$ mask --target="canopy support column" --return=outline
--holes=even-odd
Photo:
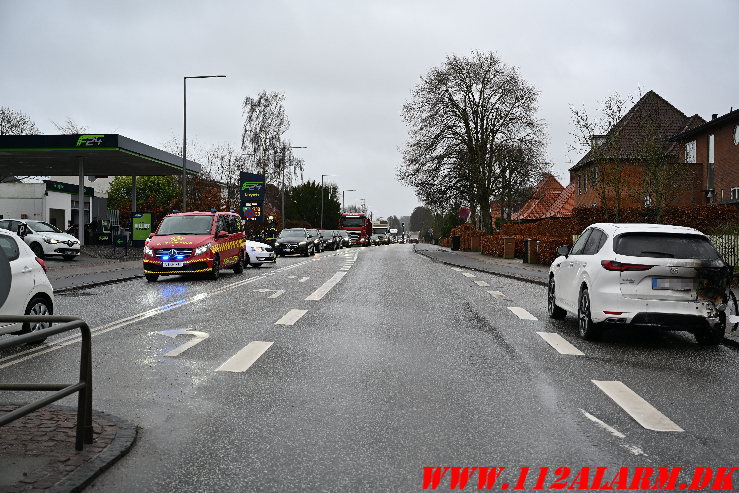
[[[132,190],[131,195],[132,199],[131,206],[131,212],[136,214],[137,210],[137,176],[133,175],[132,178]]]
[[[84,190],[84,157],[78,157],[79,173],[78,198],[78,236],[81,246],[85,245],[85,213]]]

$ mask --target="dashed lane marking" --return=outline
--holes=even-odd
[[[306,281],[311,277],[307,276],[306,277],[302,277],[297,281],[302,283]]]
[[[500,300],[506,300],[509,298],[506,298],[504,294],[502,292],[494,290],[488,290],[487,292],[497,299]]]
[[[664,432],[683,432],[684,430],[672,421],[635,392],[620,381],[604,381],[590,380],[619,406],[625,411],[643,427],[650,430]]]
[[[316,301],[322,299],[346,274],[346,272],[337,272],[327,281],[320,287],[305,299],[307,301]]]
[[[477,280],[473,281],[473,282],[479,286],[484,287],[490,286],[488,285],[490,284],[485,281]]]
[[[458,272],[462,272],[464,270],[458,267],[451,267],[451,269]]]
[[[471,273],[463,272],[463,276],[470,278],[476,277],[476,275]]]
[[[519,319],[526,320],[539,320],[534,316],[523,308],[519,307],[507,307],[510,311],[516,315]]]
[[[292,309],[287,313],[274,324],[277,325],[294,325],[301,317],[307,313],[307,310],[297,309]]]
[[[252,341],[220,366],[216,371],[243,372],[247,370],[260,356],[266,352],[273,343],[274,342]]]
[[[585,354],[557,333],[541,332],[537,332],[537,334],[561,354],[568,355],[576,355],[581,356]]]
[[[596,417],[582,409],[579,409],[585,417],[615,437],[622,440],[626,438],[625,435]],[[638,456],[648,456],[639,446],[627,443],[620,442],[619,445],[620,446],[631,453]]]

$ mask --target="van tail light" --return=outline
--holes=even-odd
[[[41,258],[37,257],[35,259],[40,265],[45,273],[47,272],[47,268],[45,262]]]
[[[645,271],[650,269],[654,266],[651,265],[637,264],[624,263],[616,261],[608,260],[602,260],[601,264],[603,268],[609,271]]]

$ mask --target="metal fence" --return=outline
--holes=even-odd
[[[739,235],[721,235],[717,236],[709,236],[711,242],[716,249],[721,255],[725,261],[732,266],[736,266],[739,265]]]

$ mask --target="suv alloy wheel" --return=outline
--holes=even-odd
[[[592,321],[591,314],[589,293],[587,287],[582,287],[580,293],[578,303],[578,325],[580,336],[586,340],[596,340],[600,337],[601,333],[600,327]]]

